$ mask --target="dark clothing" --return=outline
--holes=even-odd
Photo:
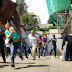
[[[24,51],[26,58],[28,58],[27,53],[28,52],[30,54],[32,52],[30,51],[32,50],[28,49],[28,51],[26,50],[28,47],[24,44],[24,45],[23,49],[24,47]]]
[[[0,47],[3,60],[5,63],[5,57],[4,46],[4,40],[3,39],[4,35],[2,35],[4,34],[0,35]]]
[[[70,59],[72,62],[72,43],[71,45],[67,45],[66,53],[65,58],[66,62],[68,59],[70,54]]]
[[[4,45],[0,45],[1,52],[4,63],[5,61],[5,54],[4,49]]]
[[[6,35],[2,34],[4,35],[0,35],[0,45],[4,45],[4,42],[3,37]]]
[[[52,52],[54,49],[55,58],[56,56],[56,46],[53,46],[53,49],[52,48],[50,54],[51,56]]]
[[[62,47],[64,46],[66,41],[68,42],[68,44],[69,46],[72,42],[72,36],[71,36],[67,34],[63,34],[62,37],[63,40]]]
[[[44,42],[47,42],[47,38],[44,38]]]
[[[48,43],[52,41],[53,49],[52,47],[50,54],[51,55],[53,50],[54,50],[55,58],[56,56],[56,45],[57,39],[55,37],[53,40],[51,39]]]
[[[62,38],[63,40],[62,47],[63,49],[63,45],[64,47],[66,40],[68,42],[67,45],[66,53],[65,58],[66,62],[68,59],[70,55],[70,60],[72,60],[72,36],[71,36],[67,34],[63,34]]]
[[[10,48],[8,47],[6,47],[6,55],[7,57],[9,53],[10,55]]]

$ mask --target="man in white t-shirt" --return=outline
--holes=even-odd
[[[37,34],[35,34],[34,30],[31,30],[31,34],[28,35],[28,37],[32,45],[32,50],[31,50],[33,58],[35,61],[36,51],[37,45],[39,49],[39,39]]]

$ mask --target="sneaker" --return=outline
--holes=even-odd
[[[29,54],[29,58],[31,55],[32,54]]]
[[[15,64],[13,63],[12,62],[11,67],[15,67]]]
[[[8,58],[8,56],[5,57]]]
[[[33,60],[35,60],[34,58]]]
[[[28,58],[25,59],[28,60]]]
[[[21,59],[23,62],[23,55]]]
[[[42,57],[42,54],[41,55]]]
[[[6,63],[6,61],[5,59],[3,63]]]
[[[45,55],[44,56],[45,58]]]

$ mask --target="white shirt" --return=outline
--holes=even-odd
[[[8,43],[9,39],[5,39],[5,44]],[[6,46],[6,47],[10,47],[10,44],[9,44],[7,45]]]
[[[37,34],[36,33],[33,37],[30,33],[28,36],[28,37],[32,45],[33,46],[37,46],[38,42],[39,39]]]

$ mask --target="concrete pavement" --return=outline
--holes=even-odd
[[[15,59],[15,66],[13,69],[10,65],[10,57],[9,57],[6,59],[7,63],[2,63],[2,59],[0,56],[0,72],[72,72],[72,62],[70,61],[65,62],[67,61],[62,61],[62,59],[58,58],[60,57],[54,58],[50,56],[43,57],[43,55],[39,60],[37,56],[36,59],[37,60],[32,60],[32,56],[31,58],[30,56],[28,60],[24,59],[22,62],[21,59],[17,56]],[[25,58],[25,57],[24,56],[24,58]]]

